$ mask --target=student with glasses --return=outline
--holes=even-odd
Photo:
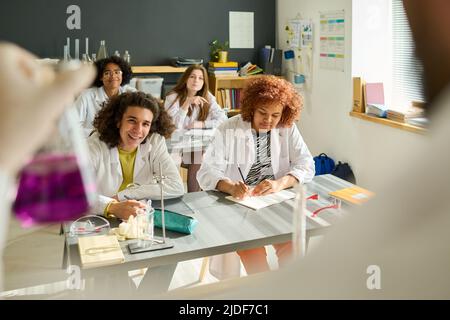
[[[93,121],[96,114],[110,98],[124,92],[132,92],[137,91],[132,87],[127,85],[130,81],[132,75],[131,68],[124,60],[117,56],[113,56],[108,58],[102,59],[96,62],[97,76],[93,84],[93,87],[83,91],[76,101],[75,105],[78,111],[80,123],[87,138],[93,130]]]

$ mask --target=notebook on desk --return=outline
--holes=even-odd
[[[232,196],[227,196],[226,199],[236,202],[242,205],[256,210],[264,208],[271,205],[283,202],[283,201],[295,198],[296,194],[292,191],[286,190],[282,190],[282,191],[275,193],[263,196],[248,197],[242,200],[237,199]]]
[[[344,201],[354,204],[361,204],[367,201],[375,195],[374,193],[366,189],[356,186],[352,187],[342,189],[335,191],[329,193],[331,196]]]
[[[78,240],[78,245],[82,267],[86,269],[90,268],[122,263],[125,261],[123,253],[116,236],[114,235],[99,235],[97,236],[92,236],[80,237]]]

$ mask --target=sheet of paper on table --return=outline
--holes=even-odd
[[[263,196],[252,197],[248,197],[242,200],[239,200],[231,196],[227,196],[226,199],[233,201],[250,208],[256,210],[264,208],[271,205],[283,202],[283,201],[295,198],[296,194],[292,191],[288,190],[282,190],[282,191],[275,193]]]

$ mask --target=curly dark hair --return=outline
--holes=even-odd
[[[108,63],[113,63],[119,66],[122,72],[122,79],[121,86],[125,85],[129,83],[132,77],[132,71],[130,65],[126,61],[121,58],[117,56],[112,56],[107,58],[96,61],[95,64],[97,71],[97,75],[94,81],[93,86],[100,87],[104,85],[101,79],[104,71]]]
[[[175,125],[173,123],[171,118],[157,99],[150,95],[142,92],[126,92],[119,95],[112,97],[108,102],[97,114],[93,123],[94,127],[99,134],[100,140],[106,143],[111,148],[118,146],[120,141],[120,131],[117,125],[120,122],[128,107],[133,106],[138,106],[149,110],[153,113],[153,118],[149,134],[142,143],[145,143],[148,136],[155,132],[169,139],[175,129]]]
[[[243,121],[252,122],[255,109],[262,105],[269,104],[278,103],[283,106],[282,116],[278,125],[280,127],[290,127],[295,121],[299,119],[301,110],[303,105],[303,101],[301,96],[297,92],[291,83],[281,78],[270,75],[266,75],[262,76],[258,76],[248,81],[241,94],[241,114]]]
[[[202,71],[204,83],[202,89],[198,91],[196,95],[205,98],[208,102],[208,104],[205,104],[200,110],[197,121],[205,121],[208,116],[210,108],[210,104],[208,98],[209,86],[208,74],[205,68],[201,65],[190,65],[183,74],[178,81],[176,85],[167,95],[174,93],[178,94],[177,100],[174,101],[174,104],[178,99],[181,106],[186,101],[187,97],[187,88],[186,84],[191,74],[194,70],[198,70]],[[191,116],[192,112],[192,108],[189,108],[187,115]]]

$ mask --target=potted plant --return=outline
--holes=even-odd
[[[227,62],[227,55],[229,47],[229,43],[230,42],[226,41],[222,43],[217,40],[213,40],[210,44],[210,60],[214,62]]]

